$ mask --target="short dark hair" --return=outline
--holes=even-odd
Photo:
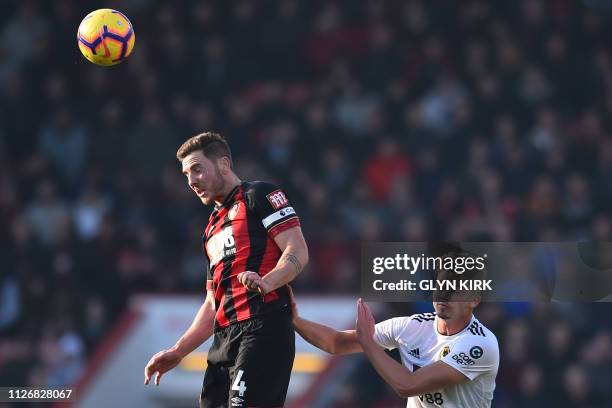
[[[224,137],[217,133],[211,132],[205,132],[192,137],[183,143],[178,150],[176,156],[179,161],[181,161],[188,155],[197,151],[202,151],[203,155],[209,159],[217,159],[225,156],[229,159],[230,167],[233,167],[231,152],[228,144]]]

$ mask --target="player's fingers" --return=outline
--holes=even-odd
[[[360,322],[365,323],[367,320],[367,315],[366,306],[360,298],[359,310],[358,313],[358,317],[360,321]]]
[[[153,374],[154,370],[152,361],[150,361],[145,368],[144,372],[145,378],[145,385],[147,385],[150,381],[151,375]]]
[[[155,382],[156,386],[159,386],[162,375],[162,373],[158,371],[155,378]]]
[[[370,324],[374,321],[373,316],[370,309],[369,308],[365,303],[363,307],[364,309],[364,319],[368,322],[366,323]]]
[[[242,283],[245,284],[253,279],[253,273],[249,271],[244,271],[246,272],[243,272],[239,275]]]
[[[245,278],[245,272],[242,272],[237,275],[237,277],[238,281],[242,284],[245,285],[244,276]]]
[[[246,283],[245,286],[249,291],[256,291],[258,290],[258,286],[256,284],[250,283]]]
[[[251,277],[247,279],[247,281],[246,285],[249,289],[254,290],[258,290],[260,287],[259,277]]]
[[[286,285],[288,289],[288,292],[289,298],[292,304],[294,304],[296,303],[294,295],[292,289],[291,285]]]

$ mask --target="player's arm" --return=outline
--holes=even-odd
[[[171,349],[177,352],[181,355],[181,358],[189,354],[203,343],[213,334],[215,310],[214,293],[212,290],[208,290],[206,299],[198,311],[191,325]]]
[[[308,262],[308,249],[301,228],[299,218],[284,192],[276,186],[268,183],[256,182],[253,187],[245,196],[247,206],[260,220],[268,236],[272,238],[282,253],[275,267],[263,277],[253,271],[246,271],[237,275],[238,280],[250,290],[256,290],[264,295],[289,283],[298,276]]]
[[[371,363],[379,374],[395,391],[400,396],[405,398],[430,392],[463,382],[469,379],[458,371],[441,361],[439,361],[423,367],[416,371],[412,372],[389,356],[380,346],[372,342],[371,344],[363,345],[363,349]]]
[[[308,262],[308,249],[304,238],[300,226],[296,226],[278,233],[273,238],[282,253],[275,267],[267,274],[263,277],[256,273],[249,271],[238,274],[238,280],[250,290],[257,290],[264,295],[272,291],[289,283],[296,278]]]
[[[388,355],[374,340],[374,320],[371,313],[361,298],[358,302],[358,314],[356,326],[356,337],[371,363],[379,374],[395,391],[399,395],[405,398],[433,391],[469,380],[465,375],[443,362],[439,361],[421,368],[415,372],[411,372]]]
[[[214,326],[214,318],[215,312],[213,291],[208,289],[206,299],[198,311],[191,325],[176,343],[174,346],[169,349],[160,351],[151,358],[145,368],[144,373],[145,378],[144,383],[148,384],[152,376],[155,374],[155,384],[159,385],[162,375],[177,366],[183,358],[198,347],[212,335]]]
[[[278,233],[273,239],[282,252],[282,254],[276,266],[267,274],[262,279],[266,293],[276,289],[289,283],[295,279],[307,264],[309,259],[307,246],[300,225]]]
[[[362,352],[363,350],[357,339],[355,330],[338,331],[332,328],[300,317],[298,311],[297,305],[291,289],[289,288],[292,309],[293,323],[296,330],[306,341],[318,348],[332,354],[341,355]]]

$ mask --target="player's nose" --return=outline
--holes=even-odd
[[[197,184],[197,175],[190,173],[188,177],[188,183],[190,187],[194,188]]]

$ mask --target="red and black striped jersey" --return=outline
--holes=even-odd
[[[257,292],[248,291],[237,279],[238,274],[245,271],[252,271],[264,276],[274,268],[282,253],[273,238],[281,232],[291,228],[300,226],[300,221],[284,192],[279,187],[266,182],[241,182],[230,192],[221,205],[216,205],[211,215],[203,237],[204,252],[208,259],[207,290],[214,291],[216,313],[215,324],[216,329],[282,308],[288,305],[289,299],[287,287],[281,287],[267,294],[263,297]]]

